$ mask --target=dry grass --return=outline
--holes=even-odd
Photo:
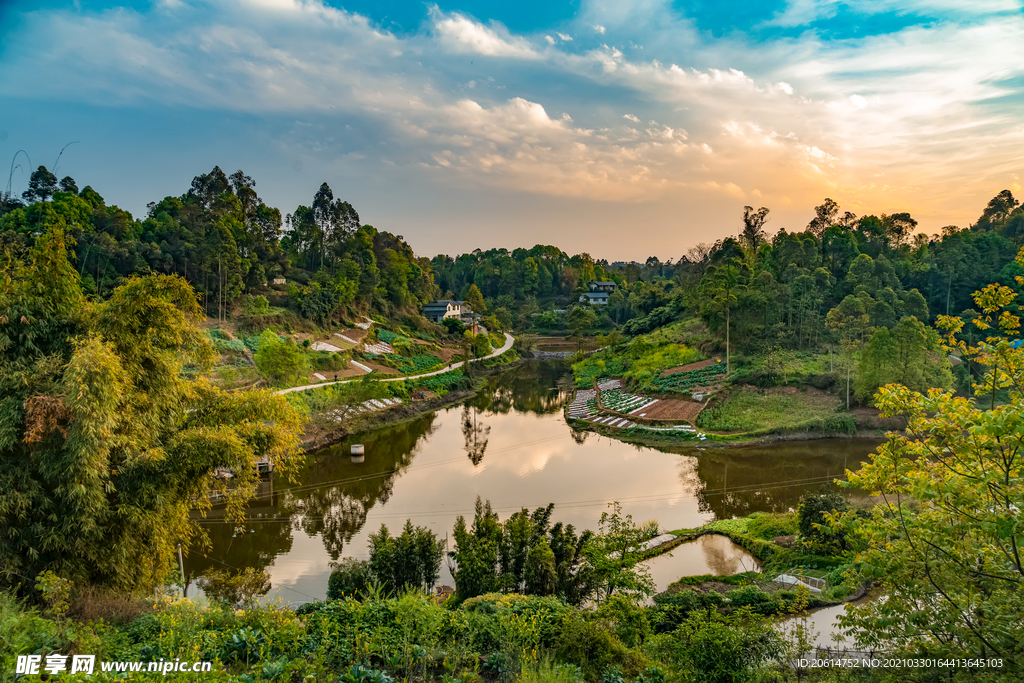
[[[70,610],[71,615],[83,622],[103,620],[108,623],[116,625],[128,623],[136,619],[145,613],[152,611],[147,602],[139,597],[92,587],[85,587],[75,591]]]

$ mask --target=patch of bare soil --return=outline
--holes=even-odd
[[[323,370],[318,372],[329,380],[350,378],[351,377],[357,377],[365,375],[366,373],[352,364],[348,368],[336,371],[330,370],[332,371]],[[310,382],[314,382],[319,381],[310,373]]]
[[[451,362],[454,356],[461,354],[461,349],[457,348],[442,347],[433,354],[439,357],[446,362]]]
[[[410,400],[414,401],[425,400],[430,400],[436,398],[437,394],[435,392],[428,390],[423,390],[410,393]]]
[[[363,338],[367,335],[367,331],[357,328],[343,330],[338,333],[345,337],[346,337],[357,343],[361,342]],[[337,339],[339,338],[335,337],[333,338]]]
[[[377,371],[381,374],[401,374],[397,369],[383,365],[364,361],[359,361],[364,365],[372,369]]]
[[[678,399],[662,399],[640,412],[629,416],[638,420],[679,421],[694,422],[704,407],[703,403]]]
[[[702,361],[700,361],[664,370],[660,376],[665,377],[674,374],[695,370],[702,369],[718,362],[717,359],[712,358]]]

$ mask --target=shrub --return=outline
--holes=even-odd
[[[640,667],[637,655],[616,638],[609,630],[594,622],[586,619],[578,612],[572,612],[562,623],[562,628],[558,638],[557,647],[561,659],[582,668],[588,680],[596,680],[606,671],[614,666],[621,666],[629,673],[636,673]]]
[[[348,359],[347,355],[341,352],[318,352],[313,359],[314,366],[319,370],[334,371],[346,369],[348,366]]]
[[[283,340],[276,334],[268,330],[262,333],[259,339],[258,348],[254,356],[257,367],[261,373],[276,383],[283,383],[294,381],[308,373],[309,369],[309,360],[308,355],[290,340]]]
[[[842,495],[829,489],[826,484],[818,493],[807,493],[800,502],[798,508],[799,531],[803,541],[808,547],[829,552],[851,550],[847,532],[840,529],[832,529],[825,518],[825,513],[844,512],[851,507]]]
[[[685,620],[675,632],[653,637],[651,650],[663,661],[670,662],[683,680],[699,680],[714,683],[738,683],[752,679],[754,671],[782,652],[782,638],[765,619],[745,608],[726,615],[715,612],[696,611]]]
[[[88,586],[74,591],[70,612],[75,618],[83,622],[103,620],[111,624],[125,624],[131,622],[149,611],[149,607],[144,600],[131,594],[112,590],[107,590],[92,586]]]
[[[746,533],[759,539],[766,540],[781,536],[795,535],[799,532],[798,521],[795,514],[789,513],[752,513],[749,518],[747,525]]]
[[[243,315],[249,317],[264,316],[269,314],[270,310],[270,306],[266,297],[261,295],[247,297],[243,303]]]
[[[327,596],[328,600],[337,600],[347,596],[351,596],[364,593],[369,585],[372,577],[368,561],[351,558],[343,558],[333,568],[328,581]]]

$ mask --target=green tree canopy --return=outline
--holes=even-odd
[[[893,383],[901,384],[916,391],[925,391],[929,388],[950,389],[953,385],[953,377],[944,353],[939,346],[939,335],[912,316],[905,316],[892,330],[882,327],[876,331],[864,349],[858,368],[855,384],[855,394],[858,400],[864,401],[871,397],[880,387]]]
[[[869,519],[853,520],[848,513],[829,520],[832,525],[849,524],[868,546],[857,558],[857,566],[864,579],[880,582],[885,598],[859,607],[845,620],[863,645],[912,656],[965,658],[994,657],[1004,660],[998,674],[1019,678],[1024,667],[1024,520],[1019,512],[1024,500],[1024,351],[1013,347],[1007,338],[1018,334],[1019,319],[1014,314],[1016,294],[1010,287],[993,285],[978,292],[975,301],[983,314],[971,322],[987,338],[974,346],[957,339],[965,324],[963,319],[940,316],[948,347],[989,370],[977,389],[977,401],[933,387],[923,394],[898,384],[879,389],[877,403],[884,415],[903,415],[908,421],[906,432],[892,432],[863,468],[849,477],[851,484],[882,498]],[[1006,392],[1007,402],[996,406],[994,393]],[[1024,263],[1024,250],[1017,259]]]
[[[260,335],[254,358],[256,364],[261,373],[277,384],[285,384],[296,381],[306,376],[310,369],[309,356],[290,339],[281,339],[277,334],[270,330],[266,330]]]
[[[204,379],[189,380],[190,372],[208,370],[212,356],[210,342],[197,325],[203,317],[192,289],[180,277],[161,275],[131,278],[104,303],[85,303],[62,229],[54,228],[38,238],[28,254],[4,256],[0,273],[0,529],[0,581],[13,586],[47,569],[81,584],[95,583],[130,590],[152,587],[165,579],[178,543],[199,542],[198,529],[189,519],[190,509],[207,507],[216,468],[235,470],[237,486],[227,494],[229,517],[239,517],[256,476],[254,459],[268,458],[285,473],[299,456],[300,418],[284,399],[266,392],[224,393]]]

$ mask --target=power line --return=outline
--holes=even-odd
[[[767,486],[759,485],[742,486],[729,489],[702,492],[703,497],[722,496],[739,493],[751,493],[846,480],[830,475],[809,478],[786,480]],[[393,512],[380,512],[374,517],[383,518],[417,518],[443,516],[458,514],[466,515],[474,513],[476,509],[440,510],[432,510]],[[299,512],[284,517],[256,518],[245,518],[240,522],[228,520],[199,520],[199,524],[225,524],[290,522],[293,516],[306,518],[323,519],[326,515],[306,515]],[[686,492],[669,492],[665,493],[614,499],[621,503],[633,503],[654,502],[678,497]],[[606,505],[611,501],[604,499],[589,499],[576,501],[558,502],[554,503],[556,509],[574,509]],[[491,508],[496,512],[516,512],[527,506],[519,505]],[[691,494],[690,499],[698,498]]]
[[[287,487],[283,490],[288,493],[293,493],[310,490],[341,484],[358,482],[392,475],[401,472],[426,469],[466,460],[465,455],[460,457],[452,458],[419,465],[411,465],[350,477],[332,480],[328,480],[292,487]],[[493,454],[514,450],[528,446],[568,438],[572,435],[564,434],[496,449],[487,452]],[[272,497],[274,493],[256,493],[250,500],[257,500]]]

